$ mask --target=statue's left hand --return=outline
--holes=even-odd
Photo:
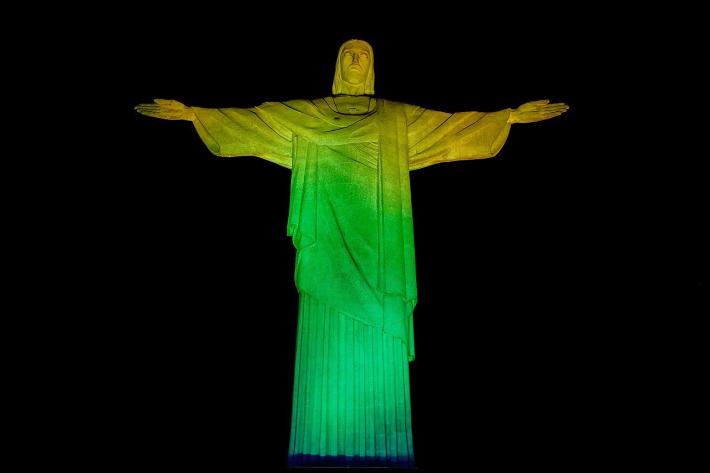
[[[563,103],[556,103],[550,104],[548,100],[540,100],[526,103],[515,109],[510,114],[508,123],[530,123],[549,119],[560,115],[568,110],[569,106]]]

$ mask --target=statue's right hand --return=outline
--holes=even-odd
[[[137,112],[147,116],[169,120],[186,120],[193,121],[195,118],[195,113],[191,108],[175,100],[155,99],[153,103],[148,103],[140,104],[134,107]]]

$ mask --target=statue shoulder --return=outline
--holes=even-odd
[[[269,101],[261,103],[258,107],[264,109],[276,109],[286,107],[290,108],[299,109],[305,108],[312,104],[312,100],[302,99],[293,99],[295,100],[279,101]]]
[[[293,99],[295,100],[281,101],[271,101],[263,103],[253,108],[258,112],[276,115],[291,116],[303,114],[316,117],[319,107],[314,100],[306,99]]]
[[[397,109],[399,113],[405,114],[407,124],[411,123],[426,110],[419,106],[399,101],[389,100],[384,100],[385,107],[392,109]]]
[[[421,107],[404,102],[394,100],[386,99],[377,99],[383,102],[385,106],[390,107],[395,107],[400,108],[406,111],[413,110],[420,108]]]

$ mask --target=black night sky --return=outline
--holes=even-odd
[[[131,107],[154,98],[170,98],[201,107],[249,107],[263,102],[329,96],[338,46],[354,36],[374,45],[377,96],[443,111],[493,111],[544,98],[569,103],[571,111],[551,121],[516,126],[497,158],[437,165],[411,173],[419,301],[414,315],[417,359],[411,366],[415,456],[422,471],[448,471],[463,465],[482,471],[506,471],[535,466],[550,471],[574,471],[604,467],[615,454],[631,449],[636,430],[660,420],[646,416],[645,380],[662,370],[673,340],[655,337],[674,318],[685,317],[707,287],[703,274],[699,160],[686,156],[674,163],[635,142],[628,114],[612,106],[635,86],[614,64],[623,60],[600,41],[602,27],[581,27],[580,13],[538,11],[513,17],[480,11],[469,17],[418,12],[414,17],[385,22],[370,8],[343,16],[258,18],[230,12],[133,12],[109,30],[112,39],[94,73],[108,80],[100,93],[117,99],[113,125],[102,127],[101,148],[82,167],[89,177],[83,184],[92,199],[79,199],[90,223],[78,243],[87,258],[84,306],[93,308],[88,365],[95,408],[92,460],[96,466],[165,470],[222,471],[285,469],[288,447],[298,299],[293,280],[295,250],[286,232],[291,171],[254,157],[223,159],[211,155],[188,122],[161,121],[138,115]]]

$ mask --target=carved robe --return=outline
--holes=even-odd
[[[313,100],[270,102],[251,108],[204,109],[195,107],[197,132],[212,153],[222,157],[257,156],[293,170],[287,231],[296,246],[295,281],[300,297],[289,465],[294,466],[414,466],[411,425],[408,362],[414,360],[413,313],[417,297],[409,171],[446,161],[488,158],[498,154],[509,133],[509,109],[491,113],[471,112],[445,113],[387,100],[358,95],[356,108],[343,107],[339,96]]]

